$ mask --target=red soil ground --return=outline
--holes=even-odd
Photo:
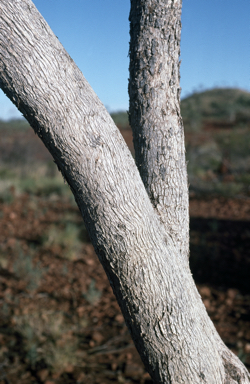
[[[76,207],[68,200],[55,197],[47,199],[24,195],[17,197],[13,196],[12,203],[0,203],[0,384],[63,383],[86,383],[90,384],[133,383],[148,384],[152,382],[142,364],[133,344],[120,311],[106,277],[90,243],[82,241],[77,253],[69,258],[65,258],[66,249],[65,244],[46,240],[45,235],[51,227],[60,229],[67,216],[76,225],[81,225],[81,219]],[[199,281],[198,287],[209,314],[224,341],[243,361],[250,369],[250,289],[241,291],[234,282],[233,286],[217,285]],[[250,201],[227,199],[198,200],[193,198],[190,203],[191,221],[191,248],[204,240],[196,228],[192,229],[192,219],[210,219],[233,223],[244,222],[247,227],[250,216]],[[250,231],[246,229],[241,249],[249,264],[249,247]],[[212,229],[210,235],[214,236],[225,232]],[[32,255],[31,264],[28,265],[27,256]],[[224,244],[222,254],[228,250]],[[220,245],[220,238],[214,240]]]

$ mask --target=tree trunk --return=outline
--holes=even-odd
[[[129,151],[111,118],[81,73],[30,0],[2,0],[0,12],[1,25],[0,44],[0,86],[26,118],[52,154],[62,174],[69,184],[83,217],[97,254],[106,272],[136,346],[155,383],[201,384],[249,383],[249,374],[243,365],[223,344],[207,314],[192,278],[187,261],[187,233],[188,229],[186,172],[182,123],[179,115],[178,78],[179,27],[180,7],[179,1],[159,2],[132,2],[131,23],[152,30],[162,28],[165,20],[170,29],[169,40],[164,43],[164,32],[155,35],[156,43],[151,39],[149,45],[152,55],[161,55],[162,71],[167,71],[170,86],[163,86],[163,94],[168,93],[161,106],[161,96],[153,96],[153,87],[156,93],[161,91],[158,76],[152,83],[150,76],[160,72],[158,58],[150,68],[150,74],[138,74],[148,81],[152,102],[148,95],[145,83],[142,104],[137,101],[138,85],[131,69],[130,89],[136,87],[131,102],[135,104],[135,122],[139,121],[139,114],[145,115],[149,122],[145,129],[138,128],[136,156],[142,178]],[[155,115],[155,127],[151,130],[153,118],[153,103],[163,111],[161,116]],[[165,49],[169,50],[170,64],[166,63]],[[133,45],[136,37],[131,40],[131,59],[134,51]],[[151,25],[144,21],[152,18],[156,23]],[[145,156],[140,160],[140,145]],[[131,104],[130,108],[131,122],[133,113]]]

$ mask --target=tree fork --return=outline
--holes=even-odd
[[[180,243],[172,231],[168,231],[163,219],[157,212],[148,195],[133,159],[113,121],[81,73],[30,0],[2,0],[0,13],[1,23],[0,46],[0,86],[23,114],[50,151],[63,175],[68,182],[74,195],[99,258],[107,274],[137,348],[155,383],[212,384],[249,383],[249,375],[242,363],[224,346],[207,314],[194,283],[188,266],[181,253]]]

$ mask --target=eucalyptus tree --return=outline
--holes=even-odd
[[[250,383],[249,374],[237,357],[224,345],[207,314],[191,275],[188,259],[188,233],[189,229],[187,176],[185,158],[183,125],[180,113],[179,60],[181,25],[181,0],[131,0],[130,25],[130,79],[129,83],[130,103],[129,115],[134,137],[136,164],[122,137],[107,111],[41,15],[30,0],[1,0],[0,17],[0,84],[2,89],[23,114],[53,156],[57,165],[72,191],[81,212],[96,252],[106,272],[136,346],[144,363],[155,383],[212,384]]]

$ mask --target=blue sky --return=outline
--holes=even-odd
[[[128,19],[130,4],[130,0],[34,0],[35,5],[81,70],[97,94],[109,111],[128,110],[128,77],[129,24]],[[250,9],[250,0],[183,0],[181,56],[181,76],[182,98],[195,91],[215,87],[239,87],[250,91],[250,25],[249,21]],[[0,119],[6,119],[20,116],[16,108],[5,96],[0,90]]]

